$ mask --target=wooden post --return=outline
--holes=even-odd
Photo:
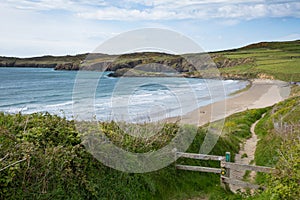
[[[230,152],[226,152],[225,155],[224,159],[221,162],[221,186],[225,188],[226,189],[230,189],[229,186],[229,185],[225,180],[223,177],[231,178],[230,177],[230,169],[226,167],[226,163],[229,162],[230,162]]]
[[[230,162],[230,152],[226,152],[225,154],[226,162]]]
[[[230,152],[226,152],[225,154],[226,162],[230,162],[231,156]],[[226,174],[225,173],[226,177],[229,177],[230,179],[230,168],[226,168],[225,166]]]

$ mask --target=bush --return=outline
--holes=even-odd
[[[277,173],[274,174],[268,177],[269,188],[267,192],[269,193],[272,199],[299,199],[300,195],[300,139],[298,133],[294,135],[289,138],[284,140],[279,151],[279,159],[276,165]]]

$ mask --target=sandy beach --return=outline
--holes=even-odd
[[[252,84],[250,89],[232,96],[224,100],[216,102],[206,106],[201,107],[180,117],[176,117],[168,119],[167,121],[172,122],[176,121],[183,124],[191,124],[201,126],[207,123],[222,119],[230,115],[249,109],[262,108],[266,107],[271,106],[289,97],[290,91],[290,87],[288,83],[282,81],[274,80],[268,80],[257,79],[251,80]]]

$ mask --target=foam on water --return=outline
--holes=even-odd
[[[132,122],[137,121],[152,121],[159,120],[166,117],[171,117],[181,115],[200,107],[224,98],[224,96],[215,96],[211,99],[209,88],[218,94],[224,93],[229,94],[245,87],[248,82],[233,80],[228,80],[222,81],[198,79],[172,78],[141,78],[137,77],[127,78],[114,78],[103,76],[98,85],[95,96],[94,112],[98,120],[106,120],[117,119],[122,120],[122,115],[126,112],[128,116],[124,119]],[[27,114],[37,112],[47,112],[69,118],[73,118],[73,103],[77,103],[72,98],[74,84],[77,72],[71,71],[55,71],[51,69],[17,68],[0,68],[0,111],[11,113],[16,113],[21,112]],[[194,96],[198,103],[189,105],[188,102]],[[84,91],[77,93],[84,96]]]

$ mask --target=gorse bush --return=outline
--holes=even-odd
[[[58,191],[65,191],[62,186],[73,187],[72,185],[65,183],[72,183],[71,179],[79,179],[83,183],[85,182],[85,175],[73,170],[77,164],[85,161],[79,159],[82,153],[80,143],[80,139],[75,131],[72,123],[56,116],[37,114],[23,116],[19,114],[15,115],[5,115],[2,113],[0,119],[0,140],[1,146],[0,157],[4,158],[0,164],[1,168],[22,160],[22,162],[0,172],[0,184],[1,188],[0,193],[2,198],[27,198],[32,197],[39,198],[41,195],[48,198],[52,196],[47,191],[57,191],[57,195],[63,192]],[[88,188],[86,183],[81,186]]]

